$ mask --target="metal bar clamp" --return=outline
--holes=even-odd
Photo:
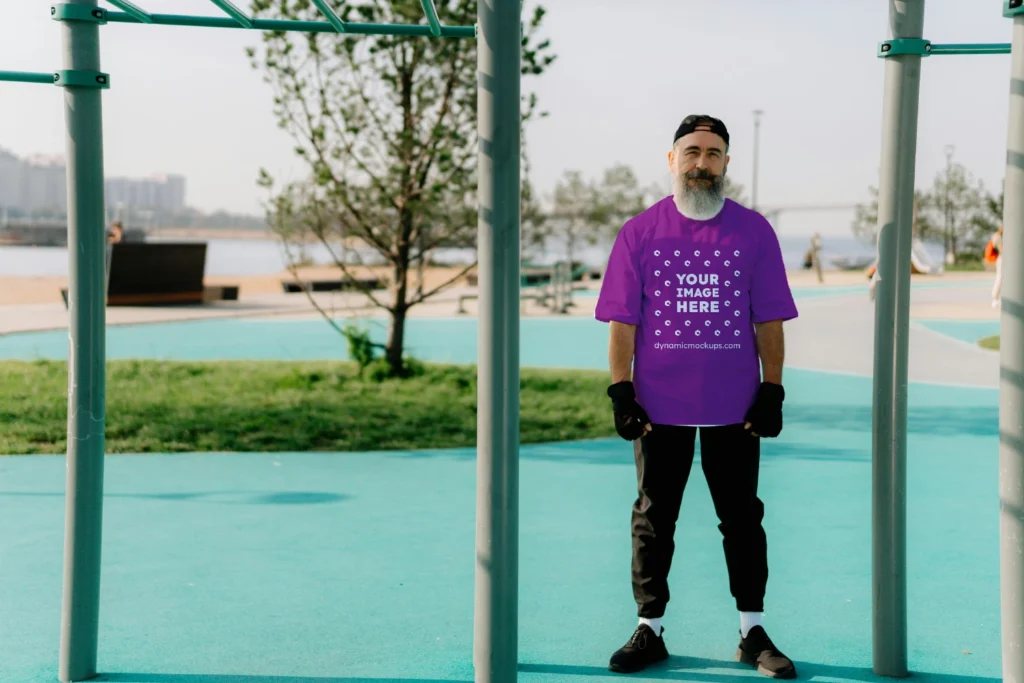
[[[87,87],[103,89],[109,89],[109,74],[95,71],[79,70],[62,70],[56,72],[54,76],[54,84],[63,87]]]

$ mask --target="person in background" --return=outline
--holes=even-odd
[[[120,221],[114,221],[111,225],[107,232],[107,240],[108,244],[113,244],[121,242],[123,239],[124,231],[123,226]]]
[[[772,678],[795,678],[795,665],[772,642],[761,623],[768,575],[767,542],[762,523],[765,508],[757,493],[761,437],[777,437],[782,428],[784,339],[782,322],[798,317],[778,239],[766,217],[724,197],[723,188],[728,161],[729,134],[722,121],[706,115],[687,116],[675,133],[668,157],[674,192],[624,224],[613,244],[594,317],[609,324],[611,384],[608,389],[617,434],[633,444],[638,495],[632,508],[632,587],[640,621],[628,642],[611,656],[610,670],[630,674],[669,657],[661,624],[669,598],[669,571],[675,549],[673,537],[684,491],[695,456],[695,440],[699,430],[702,467],[720,525],[731,593],[738,613],[739,643],[735,658]]]
[[[991,250],[995,257],[995,277],[993,287],[991,294],[991,304],[992,308],[999,308],[1001,296],[1002,264],[1002,256],[1001,258],[1003,226],[1001,224],[990,240]]]

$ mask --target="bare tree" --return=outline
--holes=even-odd
[[[283,240],[311,236],[327,247],[346,280],[359,282],[353,265],[338,257],[332,246],[348,241],[372,250],[388,267],[387,297],[369,286],[358,287],[374,305],[389,312],[391,321],[384,355],[394,376],[403,376],[405,323],[409,309],[460,279],[477,265],[473,262],[432,287],[411,283],[412,276],[437,248],[475,246],[477,219],[477,101],[476,40],[321,33],[301,34],[265,31],[261,48],[248,50],[254,69],[262,70],[274,93],[274,109],[280,124],[296,141],[296,154],[309,165],[309,178],[277,189],[269,174],[261,170],[260,184],[270,192],[271,222]],[[384,24],[425,24],[420,0],[330,0],[343,21]],[[524,26],[522,76],[541,75],[554,59],[548,41],[537,38],[545,11],[538,6]],[[252,0],[253,14],[265,19],[323,20],[309,0]],[[476,0],[444,0],[436,3],[439,17],[446,25],[473,25],[476,21]],[[524,122],[537,113],[537,98],[524,92]]]

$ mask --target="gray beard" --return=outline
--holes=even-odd
[[[673,194],[676,206],[682,215],[693,220],[708,220],[715,217],[723,208],[725,201],[722,191],[723,181],[723,176],[719,176],[710,187],[688,187],[688,179],[684,176],[673,176]]]

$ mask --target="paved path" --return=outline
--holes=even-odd
[[[787,364],[791,366],[868,376],[873,374],[875,312],[873,302],[863,293],[851,295],[802,299],[798,301],[800,317],[786,325]],[[999,357],[997,353],[937,332],[912,319],[910,326],[909,380],[913,382],[933,382],[988,387],[998,387],[999,371]],[[966,286],[961,288],[913,289],[911,301],[912,313],[931,312],[952,306],[967,306],[971,311],[983,307],[989,310],[989,318],[997,315],[988,308],[987,289]]]

